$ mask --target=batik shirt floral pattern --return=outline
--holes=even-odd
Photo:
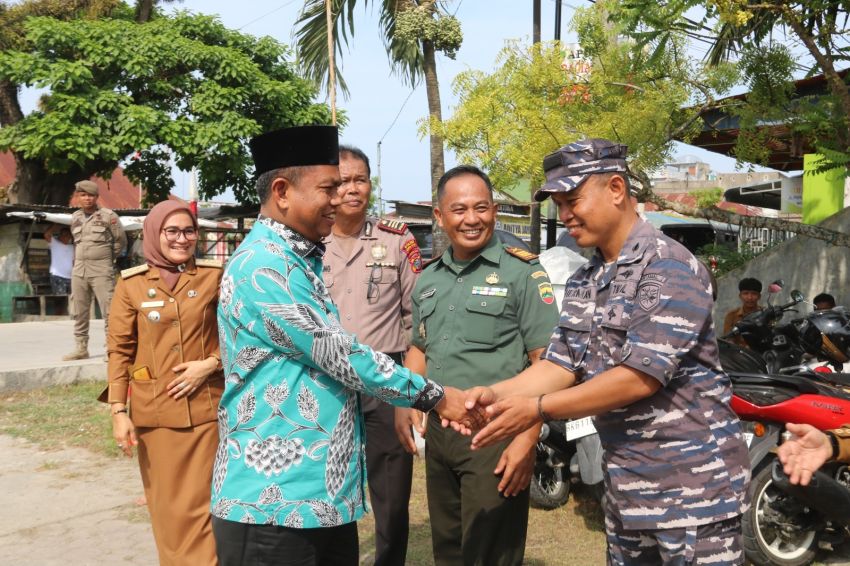
[[[430,411],[444,395],[441,386],[394,364],[389,357],[359,343],[341,327],[337,309],[330,298],[321,277],[323,248],[283,225],[262,216],[226,266],[221,286],[218,315],[222,360],[227,380],[219,411],[220,442],[213,471],[211,514],[225,520],[300,528],[332,527],[358,520],[364,513],[365,466],[364,439],[359,392],[365,392],[394,405]]]

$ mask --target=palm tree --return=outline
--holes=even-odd
[[[380,4],[379,26],[393,71],[409,86],[414,87],[424,78],[430,121],[442,121],[439,85],[436,67],[436,51],[441,50],[452,56],[460,44],[460,29],[453,17],[445,18],[437,0],[383,0]],[[306,0],[296,25],[295,38],[298,57],[306,76],[323,87],[327,86],[329,64],[325,0]],[[336,60],[342,55],[340,38],[347,45],[349,35],[354,35],[354,11],[357,0],[326,0],[332,2],[333,29]],[[432,201],[436,203],[437,182],[444,172],[443,139],[432,131],[430,135],[430,166]],[[445,237],[434,225],[435,254],[445,249]],[[451,20],[453,32],[446,33],[437,26],[424,25],[429,21]],[[335,69],[339,84],[344,93],[348,92],[345,81]]]

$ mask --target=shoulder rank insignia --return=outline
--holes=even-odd
[[[505,247],[505,251],[509,254],[527,263],[530,263],[538,259],[538,255],[518,247]]]
[[[406,233],[407,227],[405,223],[401,221],[383,219],[378,224],[378,228],[384,231],[400,235]]]
[[[149,266],[146,264],[142,264],[137,266],[120,271],[122,279],[126,279],[135,275],[147,272],[149,270]]]
[[[221,261],[212,259],[196,259],[194,264],[198,267],[206,267],[219,268],[219,269],[223,268],[223,264]]]

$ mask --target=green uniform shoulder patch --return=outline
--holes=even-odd
[[[377,224],[378,228],[384,231],[400,235],[405,233],[407,230],[407,226],[405,222],[394,220],[390,220],[384,219]]]
[[[149,266],[146,264],[142,264],[140,265],[120,271],[122,279],[126,279],[133,276],[147,272],[149,270]]]
[[[538,255],[518,247],[506,246],[505,251],[509,254],[527,263],[537,262],[539,256]]]
[[[221,261],[212,259],[196,259],[194,264],[198,267],[204,267],[219,268],[219,269],[223,268],[223,264]]]

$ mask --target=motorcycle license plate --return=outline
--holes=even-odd
[[[569,441],[593,434],[597,432],[593,424],[591,417],[587,417],[566,422],[566,439]]]

